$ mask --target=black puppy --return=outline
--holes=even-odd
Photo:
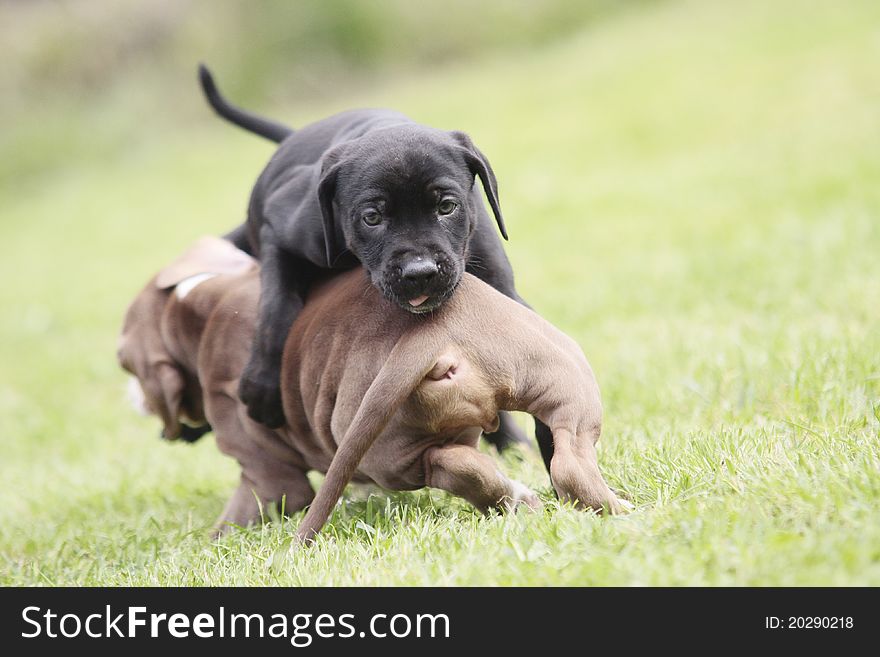
[[[349,269],[363,263],[374,285],[390,300],[411,313],[429,313],[450,297],[466,270],[506,295],[524,304],[515,290],[512,269],[474,181],[480,179],[501,234],[507,238],[498,200],[496,179],[488,160],[464,133],[444,131],[420,125],[390,110],[356,110],[337,114],[296,131],[229,105],[220,95],[207,68],[200,65],[199,78],[209,103],[219,115],[246,129],[281,144],[257,180],[250,199],[246,225],[228,236],[236,245],[260,259],[262,288],[256,339],[238,391],[252,418],[272,428],[283,424],[279,382],[283,343],[312,283],[328,269]],[[500,449],[510,442],[523,440],[522,433],[509,417],[503,414],[498,432],[486,437]],[[552,454],[552,436],[542,424],[537,430],[539,445],[546,464]]]

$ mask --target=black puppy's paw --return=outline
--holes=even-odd
[[[239,383],[239,397],[247,407],[249,417],[254,420],[272,429],[278,428],[284,425],[285,419],[282,405],[281,394],[277,373],[275,377],[261,376],[249,376],[246,371]]]
[[[495,447],[499,453],[504,451],[513,446],[519,444],[526,446],[531,447],[531,444],[524,432],[515,422],[508,412],[501,412],[499,415],[499,428],[494,432],[483,434],[484,439]]]

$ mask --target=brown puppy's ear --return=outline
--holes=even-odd
[[[155,373],[158,389],[152,402],[155,407],[156,414],[160,417],[163,423],[162,437],[169,440],[178,439],[181,435],[180,412],[184,386],[183,378],[176,367],[166,362],[158,366]]]
[[[194,275],[205,273],[214,274],[232,274],[243,273],[256,265],[256,261],[250,256],[237,248],[229,241],[216,237],[202,237],[183,254],[169,265],[161,270],[156,278],[156,286],[160,289],[167,289]]]
[[[342,164],[343,155],[347,145],[343,143],[327,152],[322,161],[321,178],[318,187],[318,197],[322,214],[325,249],[328,268],[332,268],[337,258],[342,254],[343,250],[338,247],[340,237],[337,233],[336,227],[337,225],[333,207],[338,177]]]
[[[503,238],[508,241],[508,236],[501,212],[498,198],[497,181],[493,170],[486,157],[473,143],[468,135],[459,131],[454,131],[450,133],[455,141],[460,145],[467,164],[472,174],[479,177]]]

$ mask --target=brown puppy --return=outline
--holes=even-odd
[[[183,381],[198,381],[204,401],[204,416],[214,428],[220,449],[240,460],[243,480],[218,521],[218,531],[231,524],[246,525],[260,518],[260,505],[283,499],[289,513],[311,505],[297,534],[307,540],[322,527],[346,485],[353,478],[396,490],[411,490],[430,485],[464,497],[481,510],[541,505],[533,491],[501,474],[491,458],[475,449],[480,432],[496,429],[500,410],[526,411],[549,425],[553,432],[555,451],[551,466],[552,482],[561,499],[598,510],[620,511],[621,505],[600,474],[594,449],[602,426],[599,393],[592,371],[577,344],[534,313],[466,274],[453,298],[430,316],[417,316],[394,309],[358,269],[335,277],[315,287],[287,339],[282,366],[282,395],[288,426],[273,431],[251,420],[237,396],[238,379],[247,361],[258,311],[259,281],[255,272],[236,274],[243,266],[233,246],[221,240],[205,239],[148,285],[131,307],[119,354],[124,366],[138,377],[148,398],[171,362]],[[305,474],[311,468],[328,474],[315,498]],[[164,349],[142,336],[160,335]],[[185,392],[183,409],[198,407]],[[161,314],[138,309],[159,306],[165,300]],[[168,431],[170,407],[160,413]],[[164,363],[147,368],[135,364],[148,361]],[[217,276],[189,278],[198,272]],[[148,343],[153,356],[142,356]],[[216,262],[233,263],[226,270]],[[156,324],[147,331],[141,324]]]

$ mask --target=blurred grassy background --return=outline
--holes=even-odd
[[[0,481],[0,581],[7,583],[176,584],[545,584],[880,584],[880,447],[880,66],[880,4],[866,0],[839,2],[565,2],[411,3],[390,1],[372,3],[0,2],[0,119],[0,280]],[[272,152],[272,145],[221,122],[205,107],[194,81],[196,61],[207,61],[232,100],[296,126],[356,106],[392,106],[427,124],[468,131],[496,168],[519,289],[536,309],[579,341],[597,372],[607,412],[600,461],[611,482],[639,504],[637,513],[605,521],[557,508],[537,516],[478,519],[463,504],[433,492],[375,498],[343,507],[320,546],[288,559],[289,524],[277,523],[212,544],[205,534],[236,479],[236,467],[207,440],[192,448],[158,442],[156,422],[134,416],[122,398],[124,379],[114,360],[116,334],[126,305],[148,276],[200,234],[221,232],[241,222],[252,182]],[[504,458],[504,468],[549,496],[546,477],[534,455]]]
[[[92,2],[85,0],[37,0],[33,2],[0,2],[0,38],[5,62],[0,71],[0,119],[17,127],[0,135],[0,148],[16,156],[0,163],[0,180],[12,180],[56,166],[62,167],[74,157],[98,158],[112,156],[160,130],[204,121],[204,107],[192,84],[196,63],[204,59],[220,73],[225,92],[247,106],[306,105],[381,85],[390,78],[441,67],[480,55],[538,47],[624,9],[609,0],[531,2],[527,0],[425,3],[390,0],[363,2],[348,0],[268,0],[257,4],[243,0],[179,0]]]

